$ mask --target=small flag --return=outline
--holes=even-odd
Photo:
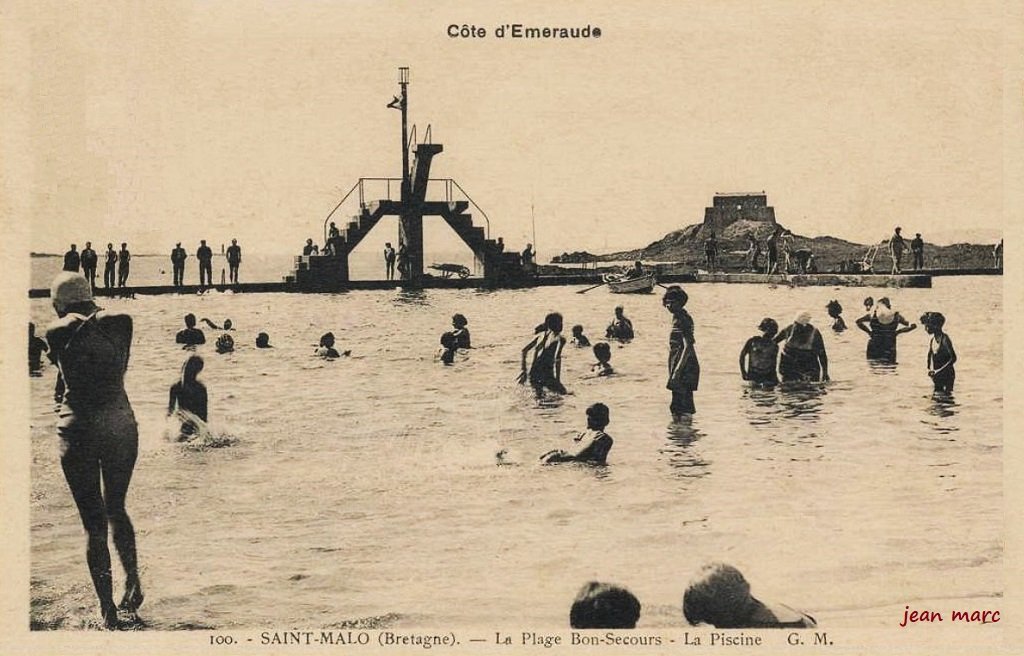
[[[399,97],[395,96],[391,102],[386,107],[396,109],[401,109],[402,102]]]

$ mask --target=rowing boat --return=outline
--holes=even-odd
[[[608,285],[609,290],[613,293],[650,293],[653,289],[656,283],[656,278],[654,273],[649,273],[639,277],[632,278],[621,275],[606,274],[603,278],[604,282]]]

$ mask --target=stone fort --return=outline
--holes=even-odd
[[[713,199],[713,206],[705,208],[705,215],[702,227],[704,231],[713,230],[717,233],[721,233],[728,226],[738,221],[751,221],[772,224],[776,223],[774,208],[767,205],[767,197],[764,191],[757,193],[716,193]]]

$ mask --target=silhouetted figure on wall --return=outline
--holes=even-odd
[[[237,239],[232,238],[231,244],[226,251],[226,256],[229,266],[229,273],[230,281],[233,285],[238,283],[238,275],[241,258],[241,249],[237,243]]]
[[[125,287],[130,273],[130,264],[131,256],[126,243],[122,243],[120,251],[118,253],[118,287]]]
[[[81,253],[81,264],[84,276],[89,281],[92,288],[95,288],[96,270],[98,259],[96,252],[92,249],[90,241],[86,241],[85,247]]]
[[[184,268],[187,257],[187,253],[179,241],[171,252],[170,258],[172,263],[173,275],[173,286],[181,286],[183,283]]]
[[[69,249],[64,255],[63,271],[78,272],[80,267],[80,255],[75,244],[71,244]]]
[[[201,240],[200,246],[197,250],[196,256],[199,263],[200,286],[207,286],[212,285],[212,258],[213,256],[212,249],[207,245],[206,240]]]
[[[118,257],[112,243],[108,243],[105,255],[104,282],[104,287],[109,288],[114,287],[116,283],[115,276],[116,265]]]

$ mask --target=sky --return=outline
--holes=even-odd
[[[884,239],[896,224],[938,242],[998,236],[1020,208],[1004,208],[1004,106],[1007,16],[1000,2],[807,2],[500,3],[226,2],[41,2],[14,5],[15,30],[9,30],[5,85],[22,110],[4,120],[17,136],[5,136],[6,182],[19,196],[2,208],[31,251],[63,252],[69,242],[129,242],[134,252],[167,252],[180,240],[192,251],[202,238],[216,245],[236,237],[248,252],[296,253],[307,237],[321,238],[323,219],[359,177],[401,175],[399,113],[384,107],[398,91],[397,67],[411,67],[410,120],[444,146],[431,175],[455,178],[489,216],[490,231],[515,249],[534,239],[542,256],[571,250],[610,251],[639,247],[701,219],[715,192],[765,191],[779,221],[802,235],[831,235],[865,243]],[[494,27],[515,22],[538,26],[600,26],[601,38],[559,41],[495,39]],[[468,40],[446,36],[449,24],[484,27],[488,37]],[[398,240],[393,220],[371,232],[369,243]],[[442,248],[451,234],[432,226],[427,245]]]

